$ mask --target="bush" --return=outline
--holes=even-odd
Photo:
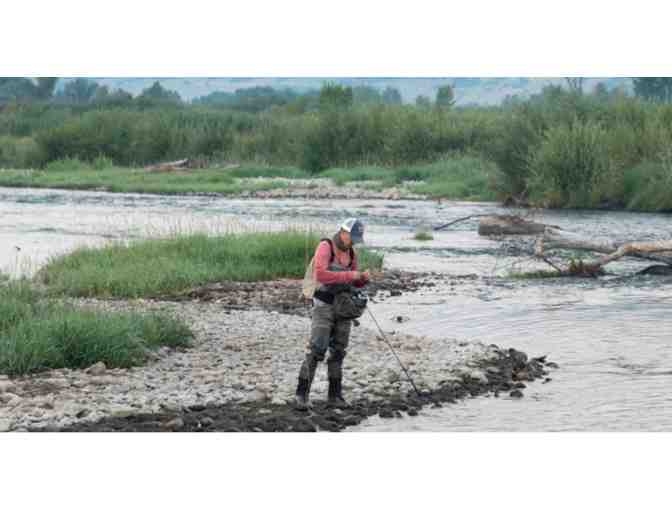
[[[607,135],[603,127],[599,124],[591,121],[584,123],[577,120],[570,126],[561,125],[548,130],[539,149],[530,156],[529,164],[531,176],[531,187],[534,199],[539,199],[546,206],[559,206],[586,207],[598,205],[601,198],[601,187],[605,184],[609,168],[609,160],[606,143]]]
[[[8,136],[0,136],[0,168],[13,168],[22,169],[39,167],[44,160],[44,156],[38,145],[33,138],[29,137],[20,138]]]

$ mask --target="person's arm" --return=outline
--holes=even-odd
[[[353,285],[358,288],[364,287],[368,282],[368,271],[364,273],[359,272],[360,278],[353,281]],[[358,262],[356,254],[352,261],[351,268],[354,272],[358,272]]]
[[[349,271],[337,272],[328,270],[331,256],[331,250],[329,245],[326,241],[322,241],[319,245],[315,255],[315,276],[318,282],[325,285],[338,284],[350,284],[360,275],[355,271]]]

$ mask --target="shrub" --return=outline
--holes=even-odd
[[[535,198],[540,199],[546,206],[556,206],[567,205],[575,207],[586,207],[599,203],[600,186],[604,184],[609,167],[609,161],[606,143],[606,132],[600,124],[589,121],[584,123],[577,120],[570,126],[561,125],[552,128],[546,133],[539,149],[530,156],[529,163],[531,175],[531,186]]]
[[[32,168],[40,166],[44,160],[44,156],[39,146],[33,138],[29,137],[24,137],[20,138],[8,136],[0,136],[0,168],[15,168],[19,169]]]

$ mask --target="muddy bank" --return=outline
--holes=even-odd
[[[177,295],[162,296],[161,299],[167,301],[192,301],[217,303],[226,308],[237,310],[264,310],[306,317],[310,316],[311,303],[302,296],[302,280],[292,280],[287,279],[267,282],[219,282],[188,290]],[[432,272],[414,273],[395,270],[386,270],[382,277],[376,277],[366,287],[367,296],[375,303],[410,292],[414,292],[422,288],[431,288],[450,279],[447,275]]]
[[[475,364],[481,371],[480,376],[466,375],[455,381],[441,381],[437,388],[418,394],[414,392],[379,393],[370,398],[364,397],[350,402],[350,408],[344,409],[329,408],[324,401],[316,401],[311,411],[298,411],[290,404],[277,404],[262,400],[236,404],[229,403],[219,406],[194,405],[173,413],[143,414],[105,419],[91,423],[81,423],[61,429],[47,427],[42,431],[93,432],[146,432],[169,431],[198,432],[295,432],[340,431],[349,426],[353,426],[374,415],[390,419],[416,415],[425,406],[439,407],[466,397],[492,392],[497,396],[502,393],[512,398],[521,398],[525,382],[548,376],[547,366],[555,366],[542,358],[528,360],[527,355],[514,349],[504,350],[490,345],[488,357]]]

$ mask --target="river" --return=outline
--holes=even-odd
[[[620,261],[608,266],[612,275],[596,280],[551,279],[522,280],[509,277],[512,270],[544,268],[517,253],[513,244],[478,237],[475,220],[460,223],[444,231],[436,232],[433,241],[423,242],[412,240],[417,225],[437,225],[472,214],[513,212],[493,204],[367,200],[263,200],[189,196],[170,196],[0,188],[0,271],[16,276],[33,274],[48,259],[81,246],[94,246],[113,241],[159,236],[177,232],[221,232],[274,229],[294,226],[332,229],[343,217],[358,216],[367,224],[367,245],[385,253],[385,266],[411,270],[443,272],[455,277],[454,283],[370,305],[372,311],[385,330],[442,338],[473,340],[519,349],[533,356],[545,355],[559,365],[548,384],[530,383],[523,399],[479,397],[439,409],[425,409],[417,417],[400,420],[370,419],[352,430],[364,431],[672,431],[672,338],[670,278],[631,275],[648,264],[637,261]],[[649,240],[670,238],[668,215],[618,212],[568,211],[536,212],[534,219],[592,236]],[[396,322],[399,315],[408,320]]]

